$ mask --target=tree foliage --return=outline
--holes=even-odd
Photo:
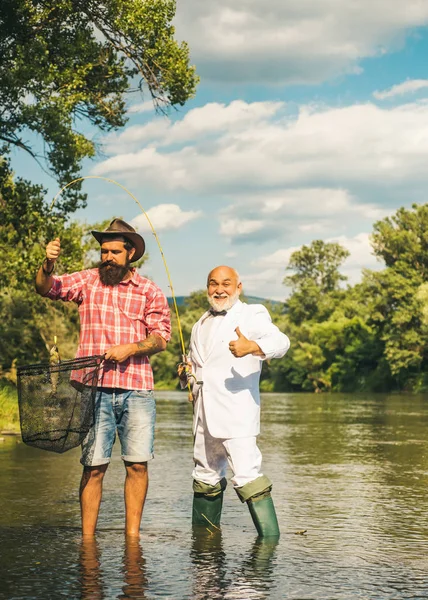
[[[291,343],[290,351],[280,360],[264,361],[260,388],[265,391],[301,391],[382,392],[394,390],[420,391],[428,389],[428,283],[427,279],[428,255],[428,205],[415,205],[410,209],[400,209],[392,216],[375,223],[372,239],[373,251],[384,263],[384,268],[378,271],[364,270],[362,282],[356,285],[343,287],[346,280],[340,269],[349,252],[339,245],[316,240],[293,254],[286,269],[294,274],[286,277],[284,283],[291,287],[291,294],[283,305],[269,308],[276,325],[289,336]],[[176,386],[176,379],[172,375],[181,352],[177,332],[168,351],[154,358],[155,374],[163,387]],[[192,294],[180,311],[185,339],[189,340],[191,328],[206,308],[205,290]]]
[[[78,317],[72,305],[48,302],[34,293],[34,277],[43,257],[47,240],[61,237],[62,255],[56,266],[58,272],[69,272],[90,266],[98,259],[88,227],[68,220],[77,208],[85,205],[86,196],[81,193],[79,184],[66,189],[51,211],[45,201],[45,190],[12,173],[8,156],[13,148],[19,148],[29,152],[43,167],[47,166],[62,186],[78,176],[82,160],[95,155],[98,147],[88,131],[107,132],[123,126],[126,121],[126,93],[147,93],[159,110],[182,105],[194,94],[198,80],[194,68],[189,63],[189,50],[186,43],[177,43],[171,23],[175,13],[175,0],[3,0],[0,4],[0,203],[0,246],[3,252],[0,267],[0,377],[12,375],[15,363],[43,360],[55,334],[63,339],[63,357],[72,356],[76,346],[78,331]]]
[[[428,296],[427,272],[428,262],[428,205],[415,205],[410,209],[401,208],[392,216],[375,223],[372,238],[373,251],[386,265],[381,271],[365,271],[360,284],[341,290],[339,283],[345,281],[338,269],[348,254],[336,243],[325,252],[327,244],[317,241],[293,254],[287,267],[296,273],[284,281],[293,287],[291,295],[286,301],[287,313],[281,320],[281,327],[292,339],[291,349],[284,359],[272,362],[268,369],[269,389],[281,390],[354,391],[420,390],[427,388]]]
[[[96,146],[84,130],[88,122],[104,132],[123,126],[126,121],[125,92],[146,89],[158,107],[182,105],[194,94],[197,81],[194,67],[189,65],[189,51],[185,42],[178,44],[174,38],[174,28],[171,24],[175,11],[175,0],[108,0],[101,2],[94,0],[2,0],[0,8],[0,141],[4,142],[3,153],[13,146],[24,149],[37,158],[39,154],[27,137],[32,133],[41,136],[44,146],[42,156],[62,185],[77,176],[83,158],[95,156]],[[85,200],[75,187],[67,190],[62,199],[65,212],[72,211]]]
[[[348,251],[337,243],[327,243],[321,240],[316,240],[309,246],[304,245],[300,250],[296,251],[291,255],[287,269],[295,273],[286,277],[283,282],[292,288],[292,293],[287,303],[287,307],[290,318],[293,323],[299,324],[305,321],[314,319],[323,320],[327,318],[334,304],[334,299],[340,295],[339,284],[347,279],[340,273],[339,268],[344,261],[349,255]]]
[[[317,240],[293,254],[287,270],[294,272],[284,280],[291,286],[291,294],[284,304],[269,306],[274,323],[292,340],[289,352],[280,360],[264,361],[261,385],[263,391],[339,391],[343,392],[400,390],[419,391],[428,389],[428,308],[427,253],[428,205],[415,205],[410,209],[401,209],[394,215],[375,223],[372,239],[373,250],[385,264],[379,271],[364,271],[361,284],[343,287],[346,280],[339,270],[348,254],[344,248]],[[43,256],[46,241],[59,234],[63,250],[56,272],[68,272],[93,266],[98,259],[98,245],[89,233],[91,229],[104,229],[109,220],[89,227],[68,221],[64,215],[58,214],[52,219],[44,203],[44,190],[20,178],[14,179],[7,160],[0,161],[0,245],[3,251],[0,266],[0,378],[12,379],[16,364],[46,360],[54,335],[58,335],[64,359],[73,356],[77,345],[79,326],[78,314],[73,305],[46,301],[35,293],[33,280]],[[183,355],[176,314],[172,309],[173,336],[167,350],[151,358],[157,388],[178,388],[175,368]],[[189,342],[192,326],[208,307],[205,289],[191,294],[178,309],[186,350]]]
[[[41,187],[19,178],[14,179],[7,161],[3,160],[0,164],[0,246],[2,250],[2,260],[0,264],[0,345],[0,378],[10,375],[14,370],[14,365],[41,361],[48,359],[48,351],[57,335],[60,344],[62,358],[70,358],[74,356],[77,346],[79,331],[79,320],[75,304],[48,301],[35,293],[34,284],[35,275],[44,257],[46,241],[57,236],[61,238],[62,253],[56,265],[56,273],[70,272],[92,267],[99,259],[99,245],[90,233],[92,229],[104,229],[110,220],[89,226],[67,221],[65,217],[52,217],[44,203],[44,193]],[[141,266],[148,257],[144,256],[136,265]]]

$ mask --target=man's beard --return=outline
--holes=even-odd
[[[98,269],[100,279],[103,284],[109,286],[117,286],[123,279],[128,272],[130,263],[128,261],[126,265],[119,265],[112,263],[108,262],[104,262],[99,264]]]
[[[212,295],[211,298],[207,293],[207,298],[210,305],[215,311],[228,310],[235,304],[238,299],[240,294],[238,289],[233,295],[227,296],[227,298],[220,301],[215,299]]]

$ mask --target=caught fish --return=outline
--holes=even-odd
[[[59,370],[51,368],[50,373],[51,391],[52,395],[55,395],[57,390],[59,379]],[[51,366],[60,364],[60,356],[58,347],[55,340],[54,346],[50,349],[50,356],[49,361]]]

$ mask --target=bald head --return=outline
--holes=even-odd
[[[240,283],[240,279],[239,274],[236,269],[229,266],[224,265],[220,265],[212,269],[209,273],[207,279],[207,286],[208,286],[211,278],[216,278],[221,277],[224,279],[228,278],[235,279],[237,285]]]
[[[207,282],[207,295],[210,305],[216,310],[227,310],[233,306],[238,299],[242,289],[242,285],[237,271],[233,268],[228,266],[223,265],[213,268],[208,275]]]

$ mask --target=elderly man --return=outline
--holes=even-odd
[[[101,262],[97,268],[59,276],[53,276],[55,263],[60,254],[60,238],[51,241],[46,248],[46,257],[36,276],[36,289],[38,293],[53,300],[74,301],[79,307],[81,331],[77,357],[105,354],[96,400],[95,423],[82,445],[82,458],[83,472],[80,489],[82,531],[84,535],[94,535],[101,500],[103,479],[109,463],[117,429],[126,471],[125,487],[126,535],[139,535],[140,522],[148,487],[148,461],[153,458],[153,446],[156,409],[153,393],[153,376],[148,357],[165,349],[170,337],[170,313],[166,297],[154,283],[138,274],[131,264],[144,256],[145,241],[132,227],[120,219],[114,219],[105,231],[91,231],[101,246]]]
[[[178,369],[183,385],[189,377],[193,380],[194,416],[194,458],[193,483],[194,495],[192,520],[195,525],[220,524],[226,470],[229,463],[233,473],[232,482],[237,494],[242,502],[247,502],[253,521],[260,537],[279,536],[279,529],[271,494],[272,482],[261,471],[262,456],[256,442],[260,427],[260,410],[259,379],[263,360],[283,357],[289,347],[289,339],[273,324],[266,308],[261,305],[249,305],[238,300],[242,287],[237,271],[227,266],[218,266],[209,273],[207,283],[207,294],[211,309],[204,314],[192,329],[189,358],[191,367],[191,376],[188,367]]]

